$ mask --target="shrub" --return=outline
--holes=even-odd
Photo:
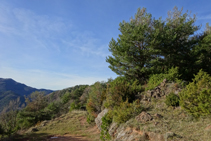
[[[89,97],[86,105],[86,108],[90,116],[96,117],[101,111],[102,104],[104,99],[105,99],[106,83],[102,82],[103,83],[99,82],[96,82],[95,84],[91,86],[91,89],[89,93]]]
[[[166,74],[160,73],[162,74],[154,74],[150,76],[149,80],[147,85],[148,85],[146,88],[146,90],[149,90],[154,88],[160,84],[164,79],[167,79],[169,81],[175,81],[180,82],[180,80],[178,78],[180,77],[179,72],[179,71],[178,67],[174,68],[172,66],[171,70],[170,68]]]
[[[4,130],[1,124],[0,125],[0,135],[3,135],[4,134]]]
[[[106,93],[106,101],[104,105],[106,107],[111,109],[116,106],[120,106],[121,103],[126,101],[127,99],[129,103],[132,103],[136,98],[136,94],[137,96],[138,92],[142,91],[142,89],[141,85],[138,84],[138,81],[134,81],[132,82],[128,81],[125,77],[117,77],[114,81],[110,82],[107,88]]]
[[[89,114],[87,114],[87,122],[90,124],[94,122],[95,118],[95,117]]]
[[[211,114],[211,79],[210,75],[205,72],[201,70],[200,70],[197,75],[194,75],[195,77],[192,82],[187,85],[185,89],[183,89],[180,93],[180,104],[185,110],[191,114],[196,117],[203,116],[207,116],[205,115]]]
[[[166,98],[165,102],[167,106],[179,106],[179,97],[173,93],[170,93],[170,94],[166,96]]]
[[[129,103],[127,99],[124,103],[123,101],[119,106],[116,106],[112,112],[113,117],[114,121],[120,124],[121,123],[123,123],[127,121],[131,118],[134,117],[140,113],[142,113],[140,112],[144,109],[143,108],[140,104],[139,100],[134,101],[133,103]]]
[[[108,112],[107,115],[106,113],[104,117],[102,117],[101,131],[100,135],[100,139],[104,141],[106,140],[110,140],[111,138],[110,134],[108,133],[109,127],[112,122],[112,119],[108,116]]]
[[[85,106],[89,97],[89,94],[91,90],[91,87],[90,86],[88,87],[84,90],[82,95],[81,96],[79,100],[80,100],[80,104],[83,106]]]
[[[67,91],[62,97],[61,100],[62,98],[62,103],[65,104],[71,99],[71,95],[70,92]]]
[[[22,128],[26,128],[31,126],[35,124],[39,121],[46,120],[46,119],[50,119],[50,117],[48,113],[44,111],[44,110],[48,104],[47,105],[47,100],[43,92],[39,92],[38,91],[34,92],[28,97],[26,99],[27,106],[22,110],[18,113],[17,117],[19,126]]]
[[[14,133],[18,130],[18,127],[16,123],[17,121],[16,117],[17,115],[17,111],[10,111],[6,113],[2,113],[0,116],[0,134],[9,136]]]
[[[76,109],[80,109],[80,105],[75,103],[76,102],[72,102],[70,105],[70,107],[69,112],[70,112]]]

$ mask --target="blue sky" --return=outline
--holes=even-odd
[[[124,20],[128,21],[136,12],[139,7],[143,7],[147,8],[147,12],[151,13],[153,17],[157,18],[162,17],[164,20],[167,16],[167,12],[175,6],[179,8],[183,7],[184,11],[188,10],[197,15],[197,25],[202,24],[202,31],[207,22],[211,24],[211,1],[207,0],[134,0],[47,0],[0,0],[0,78],[12,78],[17,81],[36,88],[43,88],[56,90],[65,88],[80,84],[92,84],[97,81],[105,81],[110,77],[115,78],[116,74],[109,69],[105,59],[110,54],[108,50],[108,44],[112,37],[116,39],[119,33],[119,23]]]

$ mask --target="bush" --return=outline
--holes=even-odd
[[[179,97],[173,93],[170,93],[170,94],[166,96],[166,98],[165,102],[167,106],[179,106]]]
[[[70,92],[67,91],[62,97],[61,100],[62,98],[62,103],[65,104],[71,99],[71,95]]]
[[[113,117],[114,121],[120,124],[121,123],[123,123],[127,121],[131,118],[135,117],[137,115],[142,112],[143,108],[140,104],[139,100],[137,100],[132,103],[129,103],[126,99],[126,101],[121,103],[120,106],[116,106],[112,112]]]
[[[100,135],[100,139],[104,141],[106,140],[110,140],[111,138],[110,134],[108,133],[109,127],[112,122],[112,119],[108,116],[108,112],[104,117],[102,117],[101,131]]]
[[[179,71],[178,67],[174,68],[172,66],[171,70],[170,68],[166,74],[160,73],[162,74],[154,74],[150,76],[146,89],[147,90],[153,89],[159,85],[164,79],[167,79],[169,81],[173,81],[180,82],[180,80],[178,78],[180,77],[179,72]]]
[[[2,113],[0,116],[0,134],[9,136],[14,133],[18,130],[18,127],[16,123],[17,121],[16,117],[17,115],[17,111],[10,111],[6,113]]]
[[[106,108],[110,108],[113,109],[113,107],[118,106],[120,106],[121,103],[126,101],[127,99],[129,103],[131,103],[136,99],[136,95],[140,92],[142,91],[142,89],[141,85],[138,84],[138,81],[134,81],[132,82],[128,81],[125,77],[117,77],[114,81],[110,82],[107,88],[106,93],[106,101],[104,105]]]
[[[4,134],[4,130],[1,124],[0,125],[0,135],[3,135]]]
[[[91,89],[89,93],[89,97],[86,105],[86,108],[90,116],[97,117],[97,116],[101,111],[102,104],[105,98],[106,84],[107,83],[101,82],[103,83],[99,82],[96,82],[95,84],[91,86]]]
[[[180,93],[180,104],[185,110],[191,114],[196,117],[203,116],[207,116],[205,115],[211,114],[211,79],[210,75],[205,72],[201,70],[200,70],[197,75],[194,75],[195,77],[192,82],[187,85],[185,89],[183,89]]]
[[[70,107],[69,112],[70,112],[76,109],[80,109],[81,106],[80,105],[75,103],[76,102],[72,102],[70,105]]]
[[[28,97],[26,99],[27,106],[22,110],[18,113],[17,117],[19,126],[22,128],[27,128],[31,126],[36,124],[38,121],[42,121],[47,119],[51,119],[51,118],[48,113],[44,110],[48,104],[47,105],[47,100],[43,92],[39,92],[37,91],[35,92],[34,92]]]

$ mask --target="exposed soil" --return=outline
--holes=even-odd
[[[77,136],[65,135],[63,136],[51,136],[47,138],[47,141],[90,141],[85,138],[86,137]]]

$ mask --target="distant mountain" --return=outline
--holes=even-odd
[[[4,107],[9,105],[10,101],[17,101],[18,98],[20,100],[18,100],[20,104],[17,105],[20,106],[24,103],[25,99],[24,100],[24,95],[28,96],[29,95],[33,92],[38,91],[43,91],[47,94],[54,92],[52,90],[40,89],[33,88],[21,83],[17,82],[12,79],[9,78],[9,79],[0,78],[0,112],[2,111]]]

